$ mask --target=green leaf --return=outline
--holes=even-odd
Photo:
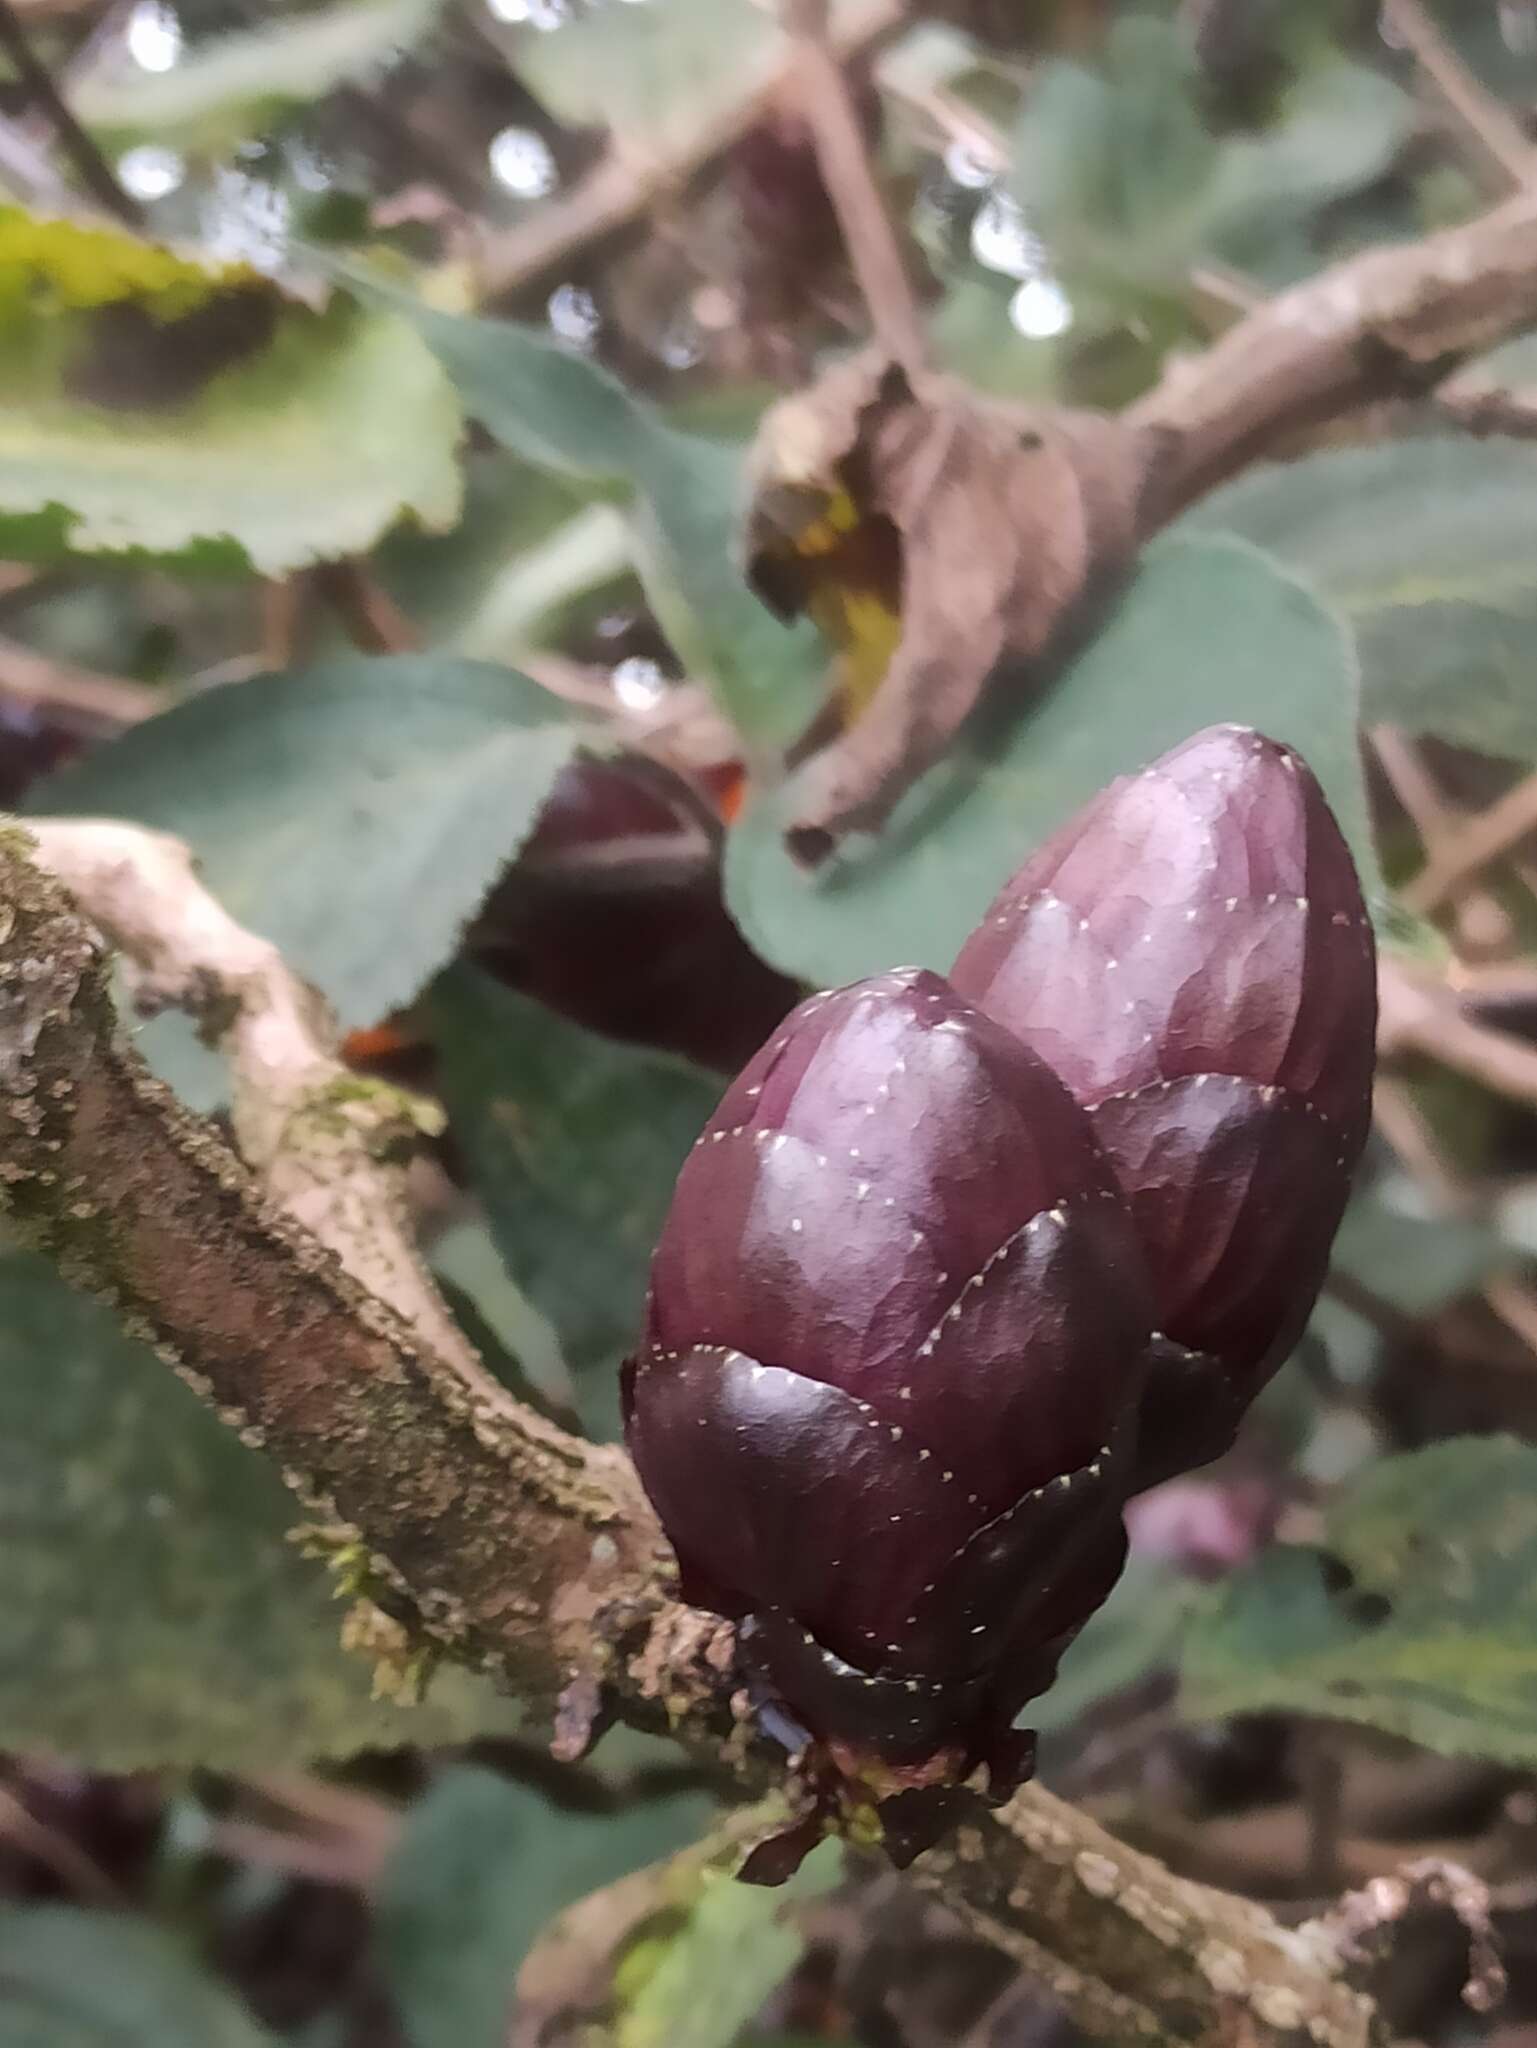
[[[375,1900],[375,1935],[379,1961],[402,2014],[411,2048],[503,2048],[518,1968],[548,1919],[587,1893],[684,1846],[706,1825],[710,1802],[700,1793],[639,1802],[612,1813],[591,1814],[557,1808],[538,1792],[477,1766],[449,1768],[411,1810],[399,1843],[379,1882]]]
[[[161,73],[147,72],[124,52],[88,71],[69,88],[69,104],[77,119],[110,146],[119,147],[143,138],[174,148],[209,153],[228,149],[273,124],[279,117],[314,103],[339,85],[386,67],[427,32],[439,13],[439,0],[351,0],[311,14],[293,13],[272,24],[220,37],[186,51],[175,66]]]
[[[518,1286],[555,1326],[568,1361],[588,1382],[579,1388],[590,1423],[613,1422],[615,1390],[611,1368],[639,1335],[649,1259],[684,1158],[717,1101],[723,1083],[667,1056],[616,1044],[580,1027],[475,971],[461,966],[438,982],[430,998],[430,1024],[439,1055],[438,1081],[475,1187],[488,1210],[495,1239]]]
[[[1358,763],[1354,670],[1348,641],[1333,616],[1283,568],[1241,543],[1171,540],[1153,547],[1089,644],[1011,729],[967,737],[903,801],[879,842],[810,879],[788,859],[780,837],[793,788],[757,803],[729,838],[727,900],[751,943],[774,964],[819,984],[836,984],[904,962],[945,969],[996,890],[1033,847],[1114,776],[1134,770],[1205,725],[1223,720],[1251,724],[1297,747],[1319,776],[1352,846],[1369,896],[1380,890]]]
[[[1205,233],[1220,147],[1201,117],[1198,77],[1186,37],[1175,23],[1136,13],[1122,17],[1110,30],[1099,69],[1064,60],[1047,64],[1031,87],[1015,137],[1011,186],[1069,284],[1085,279],[1103,289],[1114,282],[1160,286],[1181,275]]]
[[[1223,1588],[1186,1637],[1181,1705],[1187,1716],[1204,1719],[1252,1711],[1292,1711],[1362,1723],[1446,1754],[1477,1756],[1529,1769],[1537,1760],[1537,1449],[1508,1437],[1463,1437],[1378,1462],[1330,1506],[1319,1549],[1275,1547]]]
[[[0,1906],[0,2048],[277,2048],[277,2037],[258,2025],[230,1991],[213,1979],[173,1936],[140,1917],[62,1906]]]
[[[464,467],[465,499],[462,519],[449,534],[425,534],[409,526],[395,530],[373,553],[372,568],[431,646],[480,659],[508,659],[510,651],[554,643],[548,636],[550,617],[589,591],[629,574],[633,552],[621,513],[608,503],[584,504],[581,490],[508,454],[502,447],[488,445],[468,453]]]
[[[1190,1578],[1155,1560],[1133,1556],[1109,1597],[1063,1656],[1057,1679],[1049,1691],[1026,1709],[1022,1719],[1046,1735],[1064,1731],[1100,1701],[1137,1683],[1156,1667],[1170,1668],[1199,1590]]]
[[[784,1888],[770,1889],[743,1885],[718,1870],[707,1872],[686,1917],[676,1929],[658,1939],[653,1953],[643,1959],[631,1953],[624,1972],[625,1992],[614,2030],[615,2048],[730,2048],[742,2029],[799,1961],[806,1942],[789,1909],[831,1891],[842,1875],[842,1845],[829,1841],[818,1847]]]
[[[511,57],[516,74],[546,108],[570,125],[601,124],[633,142],[663,144],[674,150],[691,135],[709,133],[719,117],[770,84],[783,71],[788,47],[771,11],[746,0],[664,0],[661,4],[570,10],[556,31],[524,30],[512,44]],[[860,0],[831,0],[833,32],[860,19]]]
[[[1224,142],[1203,245],[1218,256],[1280,284],[1317,269],[1318,254],[1310,230],[1317,211],[1374,183],[1385,174],[1416,127],[1417,111],[1412,97],[1366,65],[1339,61],[1308,66],[1273,126]]]
[[[665,0],[663,5],[638,5],[582,12],[553,32],[526,31],[515,44],[516,74],[548,109],[570,124],[605,124],[626,137],[678,140],[722,108],[770,82],[783,60],[784,40],[771,15],[740,0]]]
[[[1314,453],[1293,463],[1257,468],[1202,501],[1181,523],[1180,532],[1242,535],[1308,576],[1354,627],[1360,649],[1364,716],[1513,758],[1537,758],[1537,467],[1537,450],[1512,440],[1429,437]]]
[[[524,326],[436,311],[374,276],[347,271],[350,287],[409,318],[441,360],[469,413],[508,448],[532,464],[587,484],[612,487],[630,500],[638,567],[657,615],[687,664],[713,685],[726,711],[750,739],[786,742],[804,728],[817,702],[826,661],[818,636],[807,625],[787,630],[751,594],[735,558],[736,531],[745,496],[741,448],[677,430],[605,370]]]
[[[1454,1216],[1427,1217],[1415,1214],[1393,1201],[1391,1184],[1361,1190],[1351,1201],[1334,1244],[1331,1264],[1413,1318],[1431,1314],[1481,1282],[1501,1257],[1501,1243],[1495,1230],[1478,1219]],[[1400,1192],[1413,1198],[1413,1189],[1400,1187]]]
[[[1456,50],[1492,90],[1513,101],[1526,102],[1537,89],[1537,38],[1532,35],[1525,5],[1486,6],[1482,0],[1430,0],[1430,11]]]
[[[437,528],[451,525],[459,512],[459,410],[450,385],[420,337],[396,315],[339,296],[320,313],[284,297],[272,282],[241,266],[210,268],[114,229],[35,217],[6,206],[0,217],[0,545],[11,555],[180,555],[275,576],[314,560],[365,551],[405,513]]]
[[[6,1599],[0,1606],[0,1747],[65,1753],[103,1770],[201,1764],[224,1769],[284,1768],[366,1746],[449,1741],[511,1723],[514,1710],[479,1681],[445,1669],[423,1709],[371,1702],[368,1664],[339,1646],[340,1607],[327,1572],[286,1539],[303,1514],[269,1462],[240,1444],[149,1349],[122,1334],[108,1310],[72,1292],[41,1258],[0,1254],[0,1496],[5,1502]]]
[[[514,671],[446,656],[343,657],[305,671],[262,677],[203,693],[134,729],[44,784],[29,801],[34,813],[94,813],[133,819],[185,837],[198,855],[210,888],[238,920],[277,942],[289,963],[331,998],[344,1027],[368,1025],[412,998],[451,955],[493,880],[526,839],[550,788],[585,737],[560,702]]]
[[[1215,254],[1284,279],[1316,265],[1306,232],[1318,210],[1380,179],[1413,129],[1417,113],[1410,95],[1369,67],[1341,60],[1306,64],[1273,123],[1252,133],[1219,138],[1210,126],[1204,85],[1182,26],[1147,14],[1130,14],[1114,25],[1096,69],[1065,60],[1048,65],[1027,95],[1016,138],[1012,186],[1031,226],[1042,234],[1051,260],[1088,305],[1097,294],[1122,318],[1150,294],[1183,293],[1190,264]]]

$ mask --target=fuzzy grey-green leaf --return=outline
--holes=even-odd
[[[1362,1723],[1447,1754],[1483,1757],[1527,1769],[1537,1763],[1537,1447],[1503,1437],[1460,1437],[1373,1464],[1330,1505],[1318,1547],[1275,1546],[1226,1585],[1186,1636],[1180,1705],[1198,1720],[1257,1711],[1295,1712]]]
[[[512,1724],[515,1711],[480,1681],[445,1671],[423,1709],[372,1701],[369,1665],[339,1645],[342,1608],[326,1571],[287,1539],[305,1513],[265,1458],[241,1445],[149,1349],[124,1335],[108,1310],[74,1293],[41,1258],[0,1253],[0,1496],[5,1502],[6,1599],[0,1606],[0,1746],[65,1753],[87,1765],[114,1770],[197,1764],[232,1770],[290,1767],[371,1745],[444,1742]]]
[[[520,849],[561,769],[588,738],[560,702],[514,671],[443,654],[337,660],[207,692],[142,725],[41,786],[30,799],[33,812],[121,816],[186,838],[210,887],[236,919],[275,941],[289,963],[331,999],[345,1027],[370,1025],[413,997],[449,958],[496,876]]]

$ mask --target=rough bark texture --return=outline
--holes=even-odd
[[[97,933],[15,830],[0,833],[0,1214],[74,1284],[102,1299],[250,1444],[273,1456],[302,1500],[360,1546],[370,1591],[418,1632],[538,1703],[566,1694],[565,1749],[575,1749],[598,1693],[640,1726],[666,1720],[687,1743],[723,1763],[746,1794],[779,1780],[794,1799],[795,1775],[743,1718],[727,1628],[671,1599],[672,1566],[625,1457],[576,1440],[438,1353],[267,1194],[209,1126],[187,1115],[122,1042]],[[998,1814],[985,1811],[917,1865],[918,1879],[1004,1950],[1040,1973],[1091,2032],[1189,2043],[1278,2042],[1305,2032],[1328,2048],[1364,2048],[1374,2029],[1371,2005],[1341,1982],[1341,1951],[1322,1930],[1288,1934],[1257,1906],[1182,1881],[1034,1786]]]
[[[1282,438],[1375,400],[1423,396],[1471,357],[1537,320],[1537,187],[1529,187],[1486,214],[1407,246],[1373,249],[1320,273],[1253,311],[1202,356],[1172,364],[1159,384],[1122,416],[1127,429],[1147,437],[1142,527],[1150,531],[1258,455],[1274,451]]]

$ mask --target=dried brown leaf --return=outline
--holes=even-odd
[[[869,352],[841,363],[812,387],[781,402],[764,421],[755,456],[756,486],[747,528],[747,568],[758,594],[781,614],[810,613],[837,647],[827,709],[802,745],[801,789],[786,839],[798,860],[815,865],[851,830],[878,828],[907,787],[945,751],[994,678],[1013,692],[1040,686],[1043,662],[1090,595],[1123,567],[1133,548],[1138,468],[1116,423],[1100,415],[987,403],[942,376],[912,372]]]

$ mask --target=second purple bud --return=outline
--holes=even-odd
[[[1130,1203],[1152,1277],[1160,1326],[1143,1414],[1137,1483],[1144,1486],[1220,1454],[1250,1401],[1297,1342],[1318,1292],[1370,1120],[1376,1009],[1375,946],[1353,859],[1316,780],[1295,752],[1244,727],[1214,726],[1105,790],[1034,854],[1003,889],[955,961],[952,984],[1046,1060],[1086,1108]]]

